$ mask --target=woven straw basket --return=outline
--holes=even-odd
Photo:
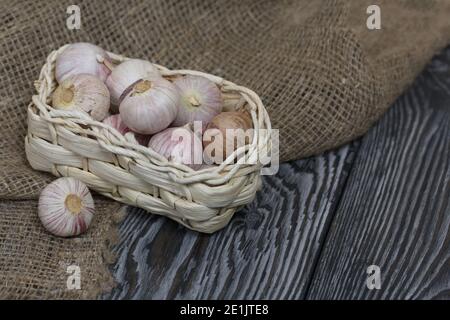
[[[139,145],[132,134],[123,135],[110,126],[94,120],[86,114],[78,111],[67,111],[53,109],[50,104],[52,93],[57,85],[54,74],[56,57],[65,49],[66,45],[50,54],[35,84],[37,92],[28,108],[28,133],[25,139],[26,154],[29,162],[34,169],[49,172],[56,176],[70,176],[82,181],[90,188],[101,194],[126,204],[146,209],[152,213],[166,216],[193,230],[210,233],[222,228],[228,223],[235,211],[252,201],[261,184],[260,173],[262,165],[256,160],[260,151],[270,149],[271,126],[269,117],[258,95],[252,91],[216,76],[196,71],[184,70],[171,70],[155,64],[165,78],[170,79],[177,76],[191,74],[205,77],[217,84],[223,95],[225,111],[245,109],[251,113],[254,129],[254,136],[251,144],[238,149],[219,166],[212,166],[196,171],[184,165],[169,162],[163,157],[145,146]],[[128,58],[107,52],[116,64]],[[245,164],[237,163],[236,159],[244,153],[247,160]]]

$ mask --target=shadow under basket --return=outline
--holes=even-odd
[[[123,203],[145,209],[152,213],[166,216],[193,230],[208,233],[214,232],[224,227],[238,209],[252,201],[261,185],[260,173],[262,165],[258,159],[258,155],[271,149],[271,126],[269,117],[257,93],[216,76],[196,71],[186,70],[170,70],[162,66],[155,65],[166,79],[189,74],[202,76],[214,82],[221,90],[224,101],[224,111],[241,110],[248,110],[252,117],[254,132],[252,143],[238,149],[220,165],[207,167],[196,171],[187,166],[170,162],[146,146],[139,145],[132,135],[123,135],[110,126],[94,120],[87,114],[77,111],[67,111],[54,109],[50,104],[52,94],[57,85],[54,72],[56,58],[67,47],[67,44],[49,55],[35,84],[37,93],[28,107],[28,133],[25,139],[25,148],[28,161],[34,169],[49,172],[56,176],[73,177],[83,182],[92,190]],[[114,63],[119,63],[129,58],[107,52]],[[237,163],[237,159],[245,154],[246,163]]]

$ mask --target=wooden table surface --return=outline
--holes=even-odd
[[[122,239],[116,250],[119,258],[113,269],[118,285],[105,299],[450,299],[450,47],[432,61],[408,91],[397,100],[387,113],[363,138],[340,148],[315,157],[283,164],[277,175],[264,177],[264,186],[254,202],[237,214],[226,228],[212,235],[205,235],[190,231],[165,218],[149,214],[140,209],[132,209],[120,227]],[[381,288],[369,290],[366,283],[368,277],[367,268],[372,264],[380,267]]]

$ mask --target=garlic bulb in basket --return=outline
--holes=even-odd
[[[65,237],[78,235],[86,231],[92,220],[94,212],[94,201],[86,185],[79,181],[73,178],[65,178],[57,179],[44,188],[40,195],[38,207],[38,215],[45,229],[57,236]]]
[[[119,110],[122,121],[134,132],[145,134],[154,134],[168,127],[172,122],[177,114],[178,92],[172,83],[162,78],[157,79],[147,79],[139,81],[127,90],[128,92],[120,104]]]
[[[159,70],[148,61],[137,59],[131,59],[123,62],[114,68],[106,80],[106,84],[111,93],[111,103],[114,105],[119,105],[121,101],[121,97],[127,88],[141,79],[152,79],[161,77]]]
[[[104,119],[102,122],[112,127],[122,134],[123,135],[130,131],[131,131],[125,124],[121,119],[119,114],[115,114],[117,115],[112,115]]]
[[[102,122],[114,128],[123,135],[124,135],[129,132],[132,132],[125,124],[121,119],[119,114],[115,114],[117,115],[112,115],[104,119]],[[150,138],[150,136],[136,133],[133,133],[136,139],[139,144],[147,146]]]
[[[185,164],[195,170],[201,167],[202,163],[202,141],[193,131],[186,127],[179,127],[175,128],[168,128],[161,132],[152,136],[148,145],[151,149],[167,158],[169,161],[181,164]]]
[[[99,56],[108,61],[110,60],[106,52],[101,48],[95,45],[88,43],[81,43],[70,44],[67,48],[63,50],[56,60],[55,67],[55,74],[56,80],[60,83],[71,76],[84,73],[85,74],[90,74],[96,76],[103,81],[105,81],[110,72],[104,63],[100,63],[97,58]]]
[[[220,164],[237,149],[251,143],[253,139],[253,125],[252,120],[248,112],[240,112],[234,111],[232,112],[225,112],[221,113],[212,119],[212,120],[207,126],[203,136],[204,157],[207,164],[213,163]]]
[[[95,120],[103,120],[108,114],[110,102],[110,94],[105,84],[95,76],[88,74],[77,74],[66,79],[60,84],[53,94],[52,101],[53,107],[57,109],[69,110],[76,109],[90,113]]]
[[[174,81],[175,86],[179,89],[180,94],[180,98],[178,106],[178,112],[173,124],[176,126],[180,126],[197,121],[202,121],[203,129],[212,119],[212,118],[221,112],[223,104],[221,93],[216,84],[204,77],[188,75],[187,76],[179,78]]]

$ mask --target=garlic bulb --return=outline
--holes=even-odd
[[[123,135],[131,131],[125,124],[121,119],[119,114],[115,114],[117,115],[112,115],[104,119],[103,122],[104,123],[114,128]],[[142,145],[148,145],[148,144],[150,137],[149,135],[144,135],[136,133],[133,133],[138,143]]]
[[[38,207],[38,215],[45,229],[57,236],[65,237],[79,235],[87,230],[92,220],[94,212],[94,201],[86,185],[79,181],[73,178],[59,178],[44,188],[40,195]]]
[[[180,94],[180,98],[178,106],[178,113],[172,125],[180,126],[197,121],[202,121],[203,129],[212,119],[212,118],[221,112],[223,104],[221,93],[216,84],[204,77],[188,75],[177,79],[173,82],[179,90]]]
[[[95,76],[88,74],[77,74],[66,79],[60,84],[53,94],[53,99],[52,103],[54,108],[59,109],[67,110],[78,109],[90,113],[95,120],[103,120],[108,114],[110,102],[110,94],[105,84]]]
[[[75,43],[70,45],[57,57],[55,67],[55,74],[56,80],[60,83],[71,76],[79,74],[90,74],[98,77],[104,82],[109,74],[111,72],[104,63],[100,63],[97,58],[98,56],[102,57],[109,62],[109,58],[106,52],[101,48],[95,45],[88,43]]]
[[[123,62],[114,68],[106,80],[106,84],[111,93],[111,103],[114,105],[120,105],[121,97],[125,90],[137,81],[143,79],[152,79],[161,77],[159,70],[148,61],[137,59],[131,59]]]
[[[172,83],[162,78],[152,80],[148,79],[142,80],[133,85],[128,93],[120,103],[119,110],[122,121],[131,129],[135,132],[145,134],[154,134],[168,127],[176,117],[177,109],[177,105],[179,97],[176,89]]]
[[[248,112],[225,112],[221,113],[212,119],[212,120],[207,126],[203,136],[204,158],[208,164],[213,163],[220,164],[237,149],[251,143],[253,139],[253,125],[252,120]]]
[[[104,119],[102,122],[114,128],[123,135],[128,132],[131,131],[124,123],[121,119],[119,114],[115,114],[117,115],[112,115]]]
[[[176,128],[168,128],[152,137],[149,142],[148,146],[156,152],[167,158],[170,161],[181,164],[185,164],[195,170],[199,169],[202,164],[202,141],[194,132],[186,127],[180,127]]]

